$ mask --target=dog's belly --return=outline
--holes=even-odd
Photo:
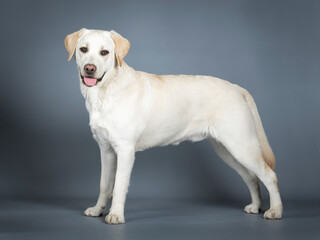
[[[136,151],[142,151],[147,149],[150,148],[158,146],[177,145],[184,141],[186,141],[188,140],[193,142],[200,141],[206,138],[206,136],[187,136],[189,137],[178,138],[168,139],[164,139],[161,141],[150,141],[147,139],[143,139],[136,143],[135,148]]]
[[[201,125],[196,126],[188,125],[183,128],[180,126],[174,129],[177,131],[173,131],[172,125],[168,126],[164,125],[152,128],[147,128],[144,133],[138,140],[135,145],[136,151],[142,151],[149,148],[159,146],[173,145],[177,145],[184,141],[190,141],[194,142],[203,140],[203,139],[207,138],[209,131],[201,131],[202,127]]]

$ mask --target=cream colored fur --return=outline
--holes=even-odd
[[[267,139],[254,101],[250,94],[244,89],[232,83],[216,78],[208,76],[168,75],[156,75],[134,70],[126,64],[123,60],[129,49],[130,42],[115,32],[83,29],[66,37],[65,44],[69,54],[69,61],[75,51],[77,66],[79,71],[80,87],[85,100],[90,119],[89,123],[94,137],[100,146],[101,162],[101,171],[100,194],[96,205],[88,209],[83,213],[87,216],[99,216],[104,212],[107,201],[112,198],[111,208],[105,222],[112,224],[124,223],[124,205],[134,159],[135,152],[140,151],[153,147],[179,143],[186,140],[199,141],[207,138],[211,141],[218,154],[224,161],[238,172],[248,186],[253,202],[244,208],[246,213],[258,213],[261,206],[258,178],[264,183],[270,193],[270,208],[263,216],[268,219],[280,219],[282,215],[282,205],[278,188],[276,175],[273,170],[275,163],[274,156]],[[82,83],[81,77],[86,75],[83,69],[86,64],[92,64],[96,66],[95,78],[99,78],[105,74],[101,81],[91,88]],[[110,51],[106,57],[99,54],[102,49]],[[82,47],[87,47],[88,51],[84,53],[78,50]]]

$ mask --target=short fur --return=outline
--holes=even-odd
[[[156,75],[134,70],[123,61],[130,47],[129,41],[116,32],[83,29],[67,36],[65,40],[65,45],[69,55],[69,61],[75,52],[79,75],[81,91],[86,100],[86,105],[90,118],[89,124],[93,134],[100,148],[101,160],[101,169],[100,194],[96,205],[88,209],[83,213],[87,216],[99,216],[104,212],[107,201],[112,197],[112,203],[110,211],[106,218],[106,222],[112,224],[124,223],[124,206],[132,168],[136,151],[140,151],[153,147],[179,143],[186,140],[199,141],[208,137],[219,156],[230,166],[236,170],[246,183],[250,191],[252,203],[246,206],[244,211],[248,213],[259,213],[261,202],[258,178],[264,183],[270,194],[270,209],[263,214],[265,219],[280,219],[282,215],[282,205],[278,187],[276,174],[274,173],[275,159],[262,125],[255,102],[247,90],[223,80],[208,76],[172,75]],[[102,78],[95,86],[89,87],[82,81],[82,77],[87,77],[83,67],[87,64],[92,64],[96,66],[95,78]],[[106,50],[110,53],[106,57],[100,54],[100,50]],[[88,51],[84,53],[78,50],[82,47],[87,47]]]

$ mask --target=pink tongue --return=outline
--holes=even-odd
[[[96,78],[92,78],[84,77],[84,81],[86,85],[90,86],[94,86],[96,84],[97,80]]]

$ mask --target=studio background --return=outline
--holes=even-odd
[[[228,1],[123,1],[3,1],[0,9],[1,31],[1,91],[0,98],[1,120],[1,147],[0,192],[1,197],[30,198],[76,198],[90,198],[93,205],[99,192],[100,169],[100,159],[98,147],[91,134],[88,124],[88,114],[79,87],[78,73],[74,59],[68,63],[64,42],[65,36],[81,28],[115,30],[131,41],[131,48],[125,60],[127,64],[135,69],[158,74],[198,74],[219,77],[246,88],[254,96],[267,135],[276,157],[276,168],[283,200],[319,200],[320,112],[320,46],[320,1],[256,1],[252,0]],[[128,195],[128,199],[180,199],[233,201],[250,202],[249,191],[239,176],[217,157],[209,143],[205,141],[196,143],[184,143],[174,147],[157,148],[137,153]],[[264,190],[264,202],[268,205],[268,197]]]

